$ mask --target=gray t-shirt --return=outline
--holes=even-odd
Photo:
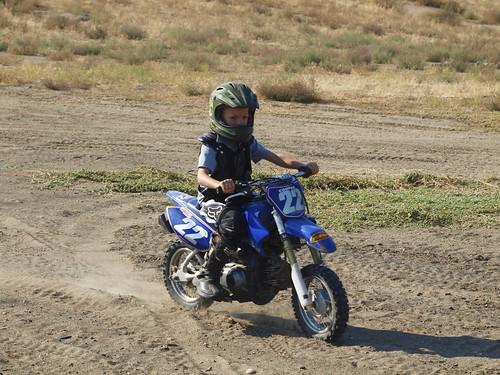
[[[201,148],[200,154],[198,162],[198,168],[205,168],[209,170],[209,173],[212,173],[215,169],[217,165],[216,158],[217,152],[212,148],[203,144]],[[258,142],[254,139],[250,146],[250,155],[253,162],[256,163],[263,159],[270,151]],[[227,146],[233,149],[236,148],[228,142],[218,137],[218,142],[224,143]]]

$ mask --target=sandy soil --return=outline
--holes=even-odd
[[[294,319],[287,292],[267,306],[218,303],[205,312],[187,313],[170,301],[160,278],[161,257],[171,237],[162,233],[155,220],[166,202],[160,193],[94,195],[82,190],[40,190],[30,182],[34,170],[112,169],[131,168],[144,164],[186,172],[194,167],[198,149],[196,138],[206,128],[206,102],[198,99],[157,103],[139,103],[106,98],[91,98],[89,93],[52,92],[30,87],[0,89],[0,374],[243,374],[251,368],[258,374],[294,374],[407,373],[498,374],[500,366],[499,229],[454,230],[448,229],[408,230],[376,230],[357,233],[334,233],[340,250],[328,258],[328,264],[341,276],[350,298],[351,310],[350,325],[342,341],[335,346],[303,337]],[[460,122],[381,115],[333,105],[264,104],[258,116],[257,138],[272,149],[292,153],[305,160],[317,160],[324,171],[392,175],[414,170],[478,178],[500,174],[500,134],[469,130]]]

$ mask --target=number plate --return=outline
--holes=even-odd
[[[285,217],[302,217],[305,212],[305,204],[303,194],[299,188],[292,184],[279,184],[275,185],[271,185],[267,187],[267,196],[270,203]]]

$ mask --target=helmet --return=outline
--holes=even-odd
[[[210,129],[216,133],[226,138],[239,142],[246,142],[250,140],[252,136],[253,130],[254,115],[255,111],[259,106],[257,97],[253,91],[245,84],[232,82],[228,82],[219,86],[211,93],[209,106],[210,124]],[[225,106],[233,108],[240,108],[245,107],[249,108],[249,118],[246,126],[238,127],[229,126],[224,123],[222,119],[222,112]]]

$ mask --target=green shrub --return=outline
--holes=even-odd
[[[363,34],[355,32],[346,32],[330,39],[325,43],[326,46],[332,48],[352,48],[364,45],[372,44],[375,40],[373,36]]]
[[[73,21],[68,17],[64,15],[56,14],[52,14],[47,17],[47,18],[45,22],[47,28],[51,30],[54,29],[58,29],[62,30],[73,24]]]
[[[0,41],[0,52],[3,52],[8,50],[8,44],[6,42]]]
[[[121,29],[121,34],[125,36],[127,39],[132,40],[141,40],[146,38],[147,37],[147,33],[140,27],[136,25],[124,25]]]
[[[397,61],[397,65],[401,68],[409,70],[423,70],[424,68],[424,60],[421,55],[420,53],[412,52],[408,52],[398,56]]]
[[[252,38],[255,40],[268,41],[270,41],[274,39],[274,35],[272,31],[263,29],[259,30],[257,30],[253,32]]]
[[[398,1],[396,0],[375,0],[375,3],[379,6],[385,9],[391,9],[397,6],[398,5]]]
[[[174,40],[178,48],[187,49],[197,49],[201,47],[209,46],[218,40],[229,40],[229,35],[227,31],[223,29],[207,29],[203,28],[199,29],[191,28],[179,28],[172,31],[171,34],[172,39]]]
[[[427,56],[426,60],[429,62],[441,63],[449,59],[451,54],[450,55],[450,51],[448,47],[443,45],[433,45],[427,49]]]
[[[368,64],[372,62],[372,54],[371,49],[367,46],[361,46],[347,51],[346,56],[348,61],[353,65]]]
[[[385,45],[378,46],[374,52],[373,55],[374,62],[378,64],[386,64],[392,62],[393,58],[397,55],[398,51],[396,47],[392,45],[387,45],[383,44]]]
[[[9,48],[9,51],[14,54],[21,55],[34,56],[38,55],[41,48],[41,42],[39,38],[28,35],[24,35],[16,38]]]
[[[306,51],[299,50],[289,54],[288,58],[285,64],[288,70],[293,70],[297,67],[303,68],[310,65],[319,65],[324,62],[328,59],[325,53],[321,51],[315,49],[311,49]]]
[[[488,109],[491,111],[500,111],[500,94],[497,94],[491,98],[489,102]]]
[[[438,8],[440,8],[444,5],[445,1],[446,0],[416,0],[417,3],[421,5],[426,6]]]
[[[267,79],[260,82],[257,87],[260,94],[264,97],[273,100],[287,102],[297,102],[306,103],[319,102],[321,101],[321,97],[319,93],[314,80],[308,80],[304,78],[296,77],[279,77],[271,79]]]
[[[204,72],[212,70],[216,68],[219,64],[219,57],[220,56],[204,52],[192,51],[179,51],[169,56],[168,60],[179,64],[185,67],[187,70],[199,72]]]
[[[378,36],[380,36],[384,34],[384,30],[382,26],[380,24],[376,23],[371,23],[363,25],[363,32],[366,34],[374,34]]]
[[[73,58],[73,54],[71,50],[69,49],[62,49],[60,50],[52,51],[48,54],[48,58],[51,60],[56,61],[65,61],[70,60]]]
[[[48,79],[44,79],[43,81],[42,79],[42,84],[47,88],[51,90],[58,91],[65,91],[70,89],[69,85],[67,82],[58,80]]]
[[[96,44],[88,43],[84,43],[84,44],[73,45],[72,52],[76,55],[84,56],[91,55],[97,55],[101,54],[102,50],[102,47]]]
[[[95,26],[88,28],[85,32],[86,36],[91,39],[98,40],[103,40],[107,38],[107,31],[101,26]]]
[[[201,84],[198,82],[190,80],[190,81],[183,82],[180,86],[181,92],[188,96],[206,96],[210,94],[211,90],[207,85]]]

